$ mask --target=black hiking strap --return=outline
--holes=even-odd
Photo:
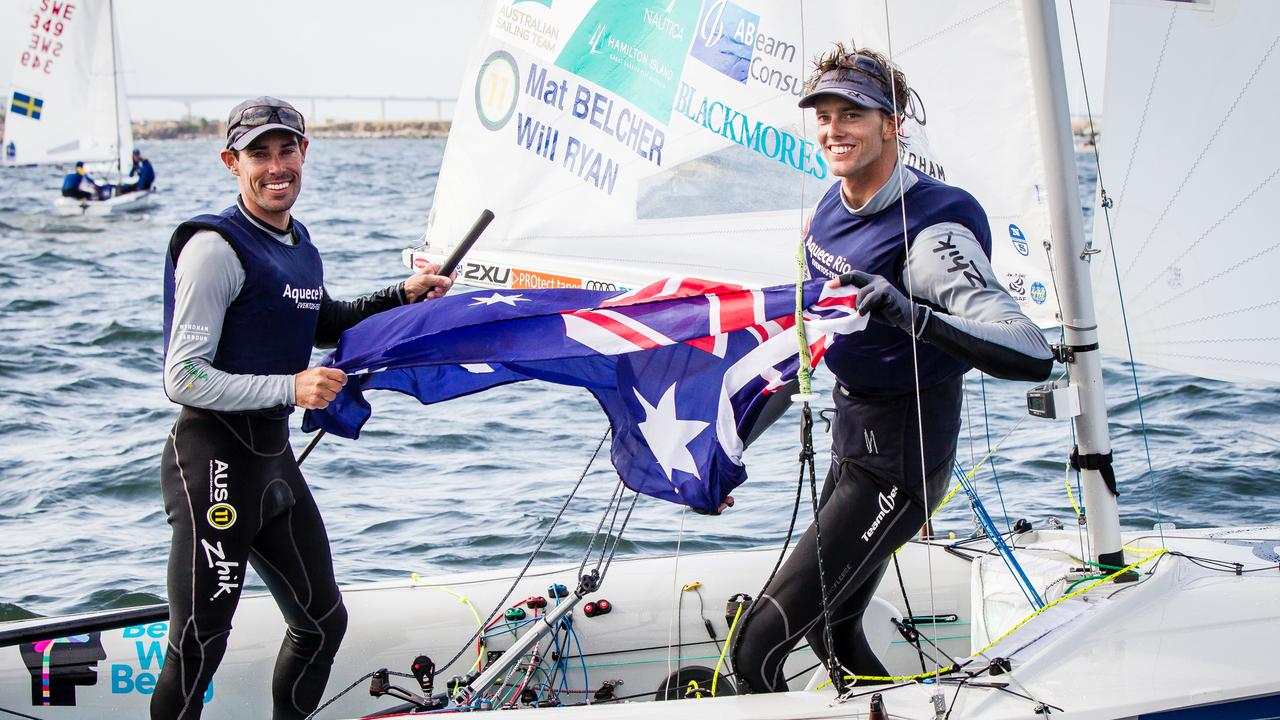
[[[1069,460],[1071,468],[1077,472],[1083,469],[1099,471],[1108,488],[1114,496],[1119,497],[1113,466],[1113,453],[1109,452],[1105,454],[1091,454],[1081,455],[1077,446],[1073,446]]]

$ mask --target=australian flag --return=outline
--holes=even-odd
[[[44,103],[43,99],[34,97],[15,90],[12,95],[10,112],[16,115],[27,116],[37,121],[41,118]]]
[[[625,484],[633,490],[714,513],[725,496],[747,478],[741,459],[746,443],[777,417],[765,408],[799,372],[799,344],[795,326],[796,287],[791,285],[754,289],[689,278],[670,278],[638,290],[621,292],[574,289],[510,290],[457,294],[380,313],[347,331],[325,363],[351,375],[343,391],[324,411],[307,411],[303,429],[320,429],[354,439],[372,412],[363,392],[370,389],[398,390],[431,404],[513,382],[536,379],[586,388],[598,400],[612,426],[611,460]],[[861,330],[867,321],[854,311],[855,288],[830,289],[814,279],[801,287],[807,341],[815,365],[837,335]]]

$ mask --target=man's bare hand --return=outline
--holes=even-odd
[[[347,376],[343,371],[328,367],[314,367],[294,375],[295,393],[295,405],[307,409],[325,409],[347,382]]]
[[[734,497],[728,494],[720,504],[718,509],[714,513],[693,508],[694,512],[703,515],[718,515],[722,513],[727,509],[733,507],[734,503]]]
[[[450,290],[456,277],[456,271],[447,277],[436,274],[440,269],[440,264],[428,263],[427,265],[419,269],[405,281],[404,290],[406,297],[410,303],[442,297]]]

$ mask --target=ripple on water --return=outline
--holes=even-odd
[[[38,298],[20,298],[12,301],[3,307],[3,311],[7,313],[16,313],[27,312],[50,309],[56,307],[60,304],[53,300]]]
[[[100,347],[109,347],[119,345],[132,345],[157,343],[163,340],[163,331],[157,327],[135,327],[122,325],[113,321],[105,328],[91,341],[92,345]]]
[[[120,588],[96,590],[74,607],[73,612],[84,612],[99,609],[110,609],[134,607],[166,603],[165,599],[155,594]]]
[[[40,617],[41,616],[13,603],[4,602],[0,602],[0,622],[14,621]]]

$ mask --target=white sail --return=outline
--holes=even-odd
[[[1021,8],[1015,1],[980,8],[947,0],[873,1],[825,0],[800,4],[790,0],[656,0],[623,2],[496,0],[490,3],[464,80],[427,232],[430,258],[445,255],[484,207],[495,210],[498,219],[469,257],[462,274],[468,283],[515,287],[631,287],[665,276],[685,274],[760,285],[792,281],[804,213],[834,179],[813,144],[812,114],[795,105],[813,57],[841,40],[891,53],[916,92],[925,126],[909,121],[903,145],[906,162],[975,194],[989,214],[999,278],[1037,322],[1053,324],[1057,303],[1043,245],[1048,226]]]
[[[127,169],[132,140],[120,57],[109,0],[91,0],[71,3],[30,0],[30,11],[23,16],[26,26],[23,44],[13,73],[4,131],[4,163],[15,165],[86,162],[114,169],[118,166]]]
[[[1275,231],[1275,211],[1280,205],[1280,139],[1267,125],[1280,106],[1280,4],[1263,0],[1206,3],[1156,2],[1117,2],[1111,14],[1101,165],[1102,178],[1114,203],[1110,216],[1116,255],[1107,246],[1107,229],[1101,209],[1095,219],[1094,244],[1104,250],[1095,275],[1104,350],[1125,357],[1126,345],[1114,270],[1118,267],[1135,360],[1177,371],[1217,379],[1280,381],[1280,334],[1275,332],[1280,293],[1274,270],[1280,262],[1280,242]]]

